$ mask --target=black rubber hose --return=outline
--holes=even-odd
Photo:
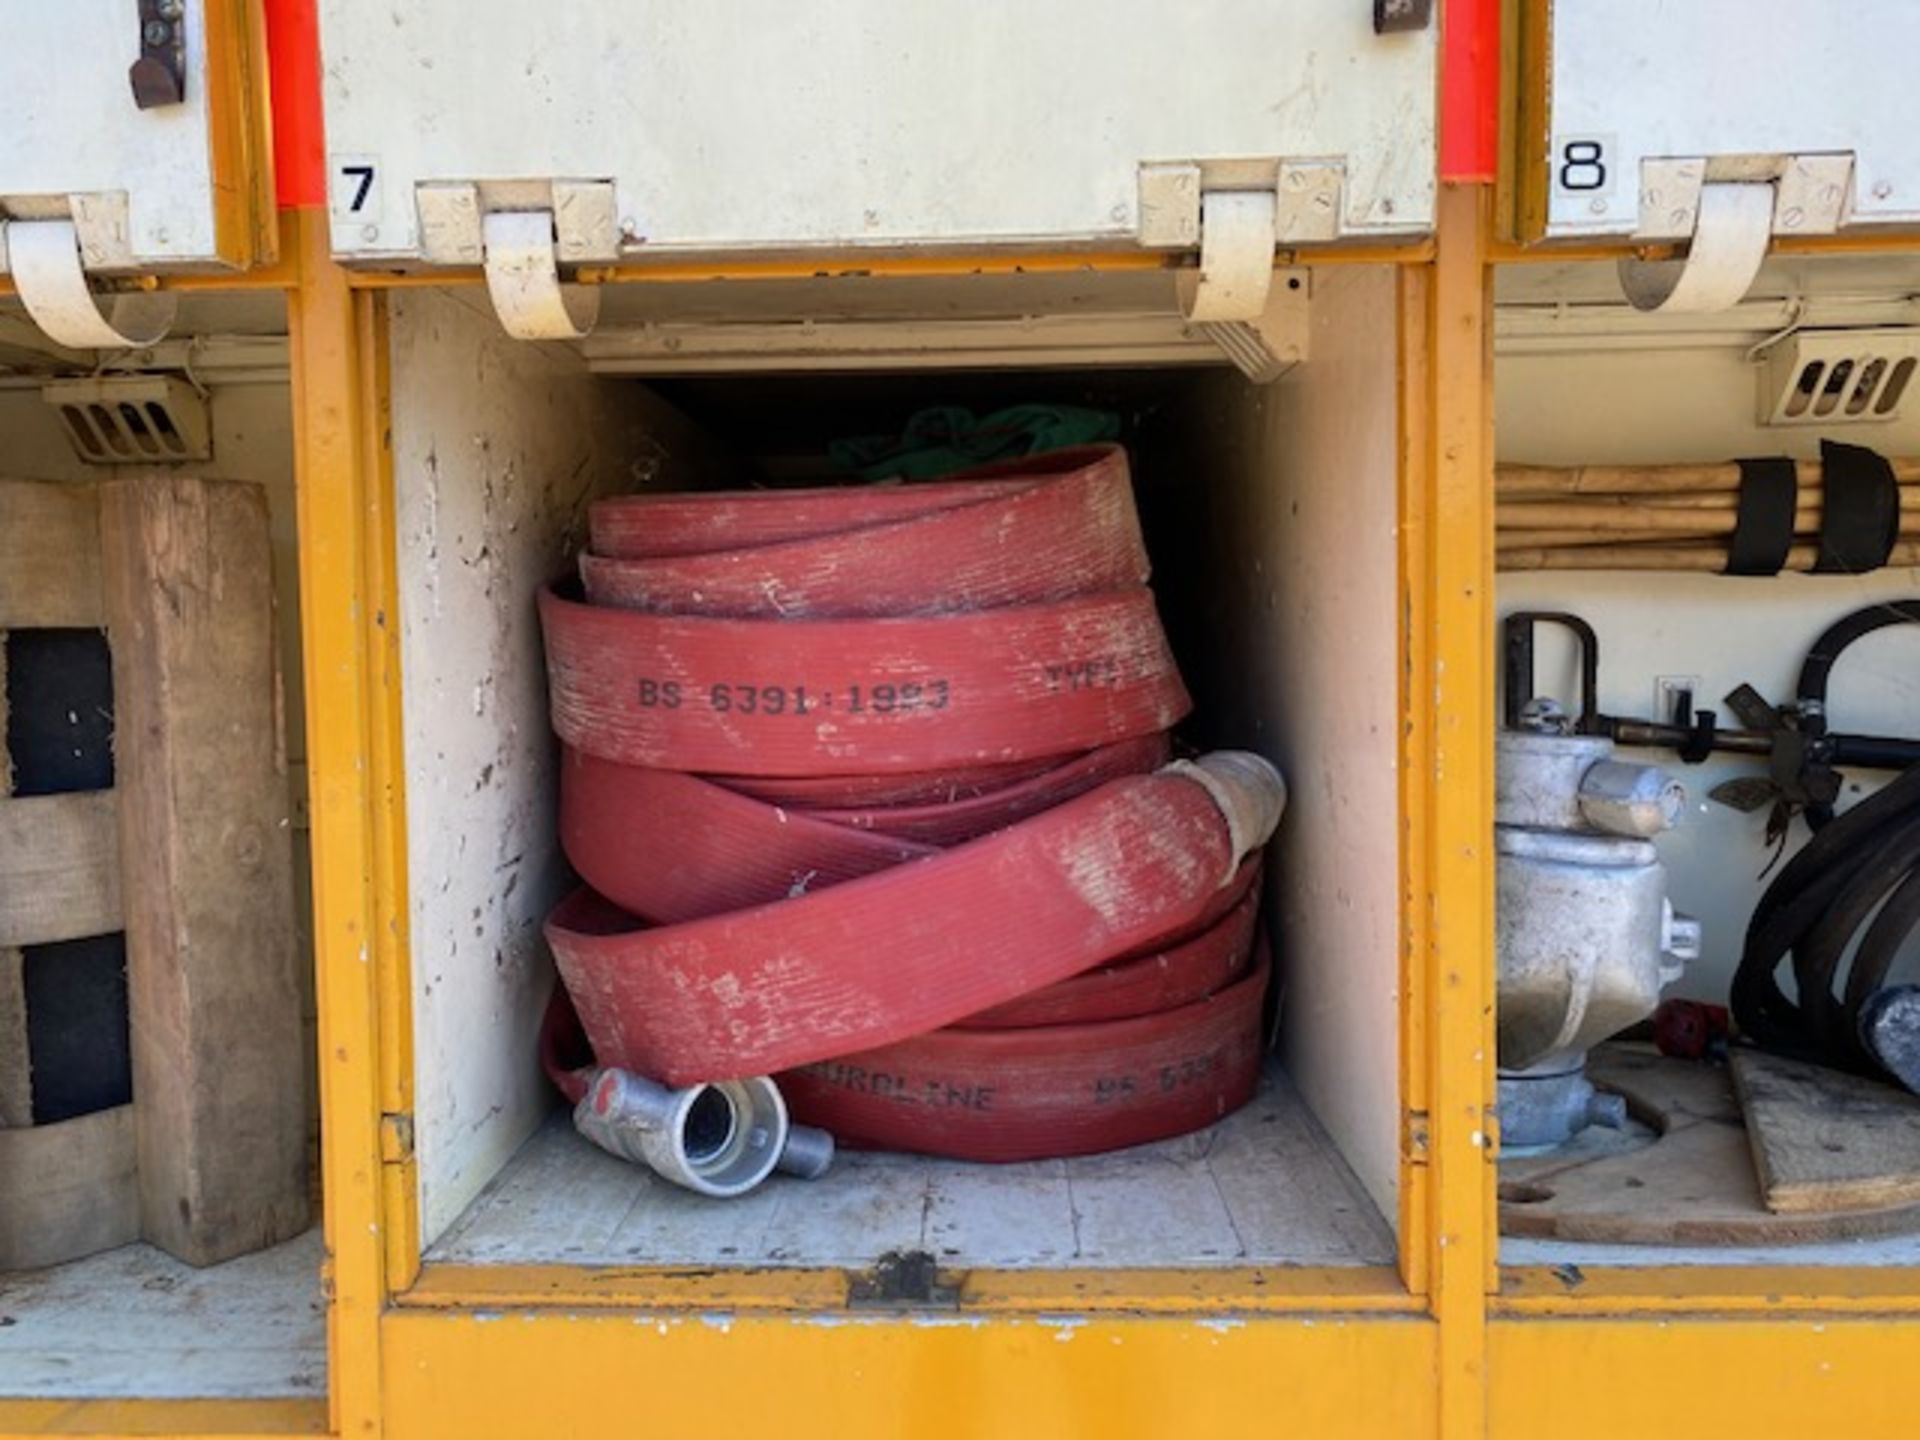
[[[1807,813],[1813,836],[1772,882],[1754,910],[1732,988],[1731,1004],[1742,1033],[1761,1046],[1861,1072],[1880,1068],[1860,1034],[1860,1017],[1881,988],[1902,946],[1920,923],[1920,766],[1913,766],[1875,794],[1836,817],[1830,810]],[[1865,635],[1894,624],[1920,623],[1920,599],[1874,605],[1843,618],[1816,640],[1802,668],[1797,698],[1822,717],[1833,665],[1848,646]],[[1776,981],[1781,964],[1791,960],[1799,1001],[1788,998]],[[1843,986],[1838,977],[1850,951],[1854,957]]]

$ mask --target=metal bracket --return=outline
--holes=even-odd
[[[162,338],[174,323],[178,297],[170,292],[134,291],[113,296],[106,314],[102,313],[87,280],[87,271],[133,268],[127,195],[124,191],[68,195],[63,202],[7,202],[6,210],[17,218],[0,220],[0,274],[11,274],[20,298],[32,319],[55,343],[75,349],[119,349],[148,345]]]
[[[1426,29],[1431,24],[1433,7],[1432,0],[1373,0],[1373,26],[1376,34],[1417,31]]]
[[[185,0],[138,0],[140,55],[129,69],[129,81],[136,107],[144,111],[182,103],[186,95]]]
[[[1278,247],[1337,240],[1342,226],[1345,165],[1335,161],[1262,160],[1160,163],[1140,167],[1140,244],[1152,248],[1200,248],[1198,268],[1179,277],[1181,310],[1257,383],[1269,382],[1306,356],[1306,272],[1292,269],[1277,277],[1273,260]]]
[[[617,260],[620,236],[612,181],[422,183],[415,188],[422,253],[431,264],[483,266],[494,307],[508,333],[520,339],[578,339],[591,332],[597,320],[600,296],[596,287],[561,284],[560,265]]]
[[[1751,287],[1773,236],[1835,234],[1851,211],[1854,157],[1849,153],[1794,156],[1771,155],[1645,159],[1641,164],[1639,222],[1633,237],[1642,242],[1692,241],[1683,260],[1650,262],[1622,260],[1619,267],[1622,289],[1636,309],[1666,313],[1695,313],[1724,310],[1739,302]]]

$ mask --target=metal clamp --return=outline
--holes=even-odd
[[[177,296],[169,292],[141,291],[114,295],[104,315],[87,280],[85,265],[122,258],[126,229],[125,196],[118,197],[118,204],[87,205],[82,202],[103,197],[73,197],[71,218],[0,221],[0,273],[11,273],[19,297],[33,320],[55,343],[74,349],[115,349],[144,347],[161,339],[171,327],[177,310]],[[103,227],[113,231],[117,213],[117,239],[101,240],[94,232]]]
[[[1182,313],[1256,383],[1270,383],[1306,356],[1308,277],[1304,269],[1275,270],[1274,259],[1278,246],[1337,239],[1340,229],[1345,168],[1335,162],[1254,161],[1148,164],[1140,169],[1140,243],[1153,248],[1200,248],[1198,268],[1181,271],[1176,281]]]
[[[1853,157],[1849,154],[1648,159],[1641,163],[1640,220],[1634,239],[1646,242],[1690,239],[1685,259],[1650,262],[1624,258],[1619,264],[1620,283],[1628,301],[1638,310],[1665,313],[1700,313],[1726,310],[1741,301],[1752,286],[1774,236],[1834,234],[1845,217],[1851,196]]]
[[[129,68],[129,82],[136,107],[144,111],[182,103],[186,96],[185,0],[138,0],[140,55]]]
[[[578,340],[591,332],[598,318],[600,293],[597,287],[561,284],[561,262],[611,261],[619,257],[614,185],[604,181],[555,181],[502,184],[421,184],[415,192],[424,257],[436,264],[483,266],[492,303],[508,334],[531,340]]]

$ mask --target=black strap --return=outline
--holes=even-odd
[[[1899,488],[1889,461],[1868,448],[1822,440],[1821,447],[1823,474],[1822,524],[1818,556],[1813,573],[1863,574],[1882,567],[1891,555],[1899,531]]]
[[[1775,457],[1739,461],[1740,483],[1735,525],[1724,574],[1748,576],[1770,576],[1779,574],[1788,560],[1794,536],[1798,491],[1797,466],[1791,459]]]

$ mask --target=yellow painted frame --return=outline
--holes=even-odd
[[[1591,1271],[1577,1289],[1550,1272],[1497,1269],[1493,1188],[1491,887],[1492,569],[1489,281],[1499,248],[1490,187],[1442,186],[1437,244],[1400,269],[1401,463],[1398,525],[1402,606],[1403,1147],[1400,1269],[971,1274],[959,1313],[894,1317],[847,1310],[844,1274],[420,1267],[411,1140],[404,816],[382,281],[334,265],[323,211],[288,217],[282,267],[228,284],[290,287],[321,1033],[330,1400],[319,1402],[0,1402],[0,1435],[598,1435],[643,1405],[649,1429],[710,1429],[718,1396],[732,1424],[782,1435],[964,1435],[996,1430],[1154,1436],[1275,1424],[1309,1435],[1596,1436],[1739,1424],[1747,1433],[1907,1434],[1910,1407],[1888,1379],[1920,1339],[1920,1287],[1907,1271],[1664,1268]]]

